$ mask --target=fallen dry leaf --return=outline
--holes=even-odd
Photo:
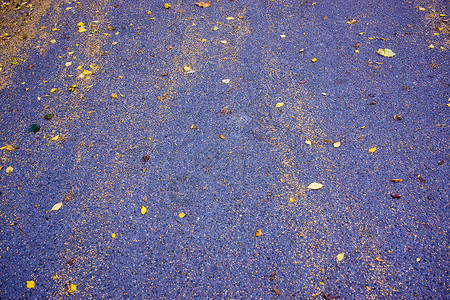
[[[0,150],[11,151],[13,151],[15,148],[12,146],[7,144],[7,145],[4,146],[0,148]]]
[[[13,172],[13,167],[10,166],[6,168],[6,173],[9,174]]]
[[[75,293],[77,289],[77,286],[74,284],[68,284],[67,287],[69,293]]]
[[[358,20],[351,18],[350,17],[346,23],[347,24],[353,25],[354,24],[358,23]]]
[[[341,146],[341,142],[339,141],[334,143],[333,142],[333,146],[336,148],[340,147]]]
[[[401,195],[399,194],[391,194],[391,197],[395,199],[401,198]]]
[[[221,109],[221,113],[226,115],[230,113],[231,111],[227,108],[229,107],[224,107]]]
[[[178,216],[181,218],[183,218],[187,215],[185,213],[181,212],[181,214],[180,212]]]
[[[312,142],[309,140],[305,140],[305,144],[310,145],[312,145]]]
[[[63,203],[62,202],[58,202],[60,203],[55,204],[50,211],[54,211],[58,210],[62,207]]]
[[[395,53],[390,49],[381,49],[381,48],[377,50],[376,53],[382,56],[387,57],[393,57],[397,54]]]
[[[258,229],[255,234],[256,237],[258,237],[262,236],[262,230],[260,229]]]
[[[280,102],[276,104],[275,107],[278,108],[284,106],[284,103],[282,102]]]
[[[390,179],[391,182],[397,182],[395,183],[401,182],[404,180],[402,179]]]
[[[345,253],[341,253],[336,256],[336,260],[339,262],[343,260],[345,257]]]
[[[205,8],[206,8],[210,6],[210,4],[211,3],[207,2],[199,1],[201,2],[197,2],[194,4],[200,7]]]
[[[371,148],[367,151],[371,153],[372,153],[376,152],[377,148],[375,147]]]
[[[73,189],[63,198],[63,202],[66,203],[67,203],[73,200],[75,195],[74,194]]]
[[[222,82],[226,84],[229,84],[230,83],[230,79],[223,79]]]
[[[312,182],[314,183],[309,184],[307,188],[309,189],[316,190],[321,189],[324,185],[321,184],[316,182]]]
[[[276,272],[274,272],[276,271],[272,272],[269,279],[270,281],[274,281],[276,278]]]
[[[111,98],[115,99],[119,98],[118,97],[117,93],[112,93],[111,96]]]
[[[148,209],[144,206],[142,206],[140,212],[141,210],[141,214],[144,215],[146,214],[147,210]]]
[[[226,137],[223,135],[219,135],[220,140],[221,139],[225,139]]]
[[[377,257],[376,256],[375,261],[380,262],[384,262],[386,261],[381,258],[382,257]]]
[[[111,233],[111,237],[114,238],[116,238],[116,234],[115,233]]]
[[[35,282],[33,281],[26,281],[26,287],[30,289],[35,289]]]
[[[280,290],[275,287],[274,286],[273,290],[275,293],[275,294],[279,296],[280,294],[281,296],[281,294]]]

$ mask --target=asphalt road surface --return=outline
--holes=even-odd
[[[118,0],[0,1],[0,299],[450,299],[449,215],[449,175],[450,49],[449,2],[444,0],[379,1],[225,0],[197,3],[193,1],[128,1]]]

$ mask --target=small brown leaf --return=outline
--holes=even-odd
[[[395,183],[401,182],[404,180],[402,179],[390,179],[391,182],[397,182]]]
[[[221,109],[221,113],[226,115],[230,113],[231,111],[227,108],[229,107],[224,107]]]
[[[280,290],[275,287],[274,286],[273,290],[276,294],[276,295],[280,296],[278,295],[282,295],[281,294]]]
[[[307,83],[307,81],[301,81],[297,84],[303,84]]]
[[[276,278],[276,272],[274,272],[276,271],[272,272],[269,279],[271,280],[269,281],[274,281]]]
[[[355,49],[358,49],[360,46],[361,45],[357,43],[356,45],[355,43]]]
[[[75,195],[74,194],[73,189],[71,189],[69,193],[63,198],[63,202],[67,203],[73,200]]]
[[[358,23],[358,20],[351,18],[350,17],[346,23],[347,24],[353,25],[354,24]]]
[[[386,261],[381,258],[382,257],[377,257],[376,256],[375,261],[380,262],[384,262]]]
[[[109,25],[110,26],[105,27],[108,29],[106,30],[112,31],[116,29],[114,27]]]
[[[401,116],[396,114],[396,115],[393,116],[394,120],[402,120],[402,117]]]
[[[149,160],[149,156],[148,155],[144,155],[142,158],[142,159],[144,162],[145,163]]]
[[[192,129],[196,130],[199,128],[195,125],[193,124],[189,127]]]
[[[173,49],[173,46],[167,46],[166,49],[169,50]]]
[[[210,6],[210,4],[211,3],[207,2],[199,1],[201,2],[197,2],[194,4],[200,7],[205,8],[206,8]]]
[[[424,183],[426,182],[425,178],[424,180],[423,177],[420,175],[417,176],[417,177],[419,181],[419,182]]]
[[[391,197],[395,199],[396,199],[403,197],[399,194],[391,194]]]
[[[219,135],[220,140],[221,139],[225,139],[226,137],[223,135]]]

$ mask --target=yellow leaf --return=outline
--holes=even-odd
[[[188,72],[188,71],[192,70],[191,67],[187,66],[185,66],[183,67],[184,71]]]
[[[377,149],[378,148],[374,147],[372,149],[371,147],[368,151],[371,153],[374,153]]]
[[[277,109],[278,108],[284,106],[284,103],[282,102],[280,102],[275,105]]]
[[[418,6],[416,7],[421,11],[426,11],[426,8],[425,8]]]
[[[422,260],[420,258],[416,258],[416,262],[420,262]]]
[[[62,202],[58,202],[60,203],[55,204],[50,211],[54,211],[58,210],[62,207],[63,203]]]
[[[56,88],[52,88],[50,92],[53,93],[57,90]]]
[[[289,198],[289,202],[292,203],[295,201],[293,198]]]
[[[211,30],[216,31],[220,29],[217,27],[215,27]]]
[[[369,291],[371,291],[371,288],[368,286],[366,286],[366,290]]]
[[[80,22],[76,25],[79,27],[81,27],[85,25],[83,22]]]
[[[339,262],[343,260],[345,256],[345,253],[341,253],[336,256],[336,260]]]
[[[262,230],[260,229],[258,229],[255,234],[256,237],[262,236]]]
[[[431,43],[428,47],[428,48],[433,49],[436,47],[432,44]]]
[[[9,146],[8,144],[0,148],[2,150],[9,151],[13,151],[14,149],[14,147],[10,145]]]
[[[146,214],[147,210],[148,209],[144,206],[142,206],[141,209],[141,214],[144,215]]]
[[[116,238],[116,234],[114,233],[112,233],[111,236],[112,238]]]
[[[324,185],[321,184],[316,182],[311,183],[308,187],[309,189],[316,190],[321,189]]]
[[[226,137],[223,135],[219,135],[220,140],[221,139],[225,139]]]
[[[67,287],[69,293],[75,293],[77,289],[77,286],[74,284],[68,284]]]
[[[181,212],[181,214],[180,212],[178,216],[181,218],[184,218],[186,216],[185,213]]]
[[[83,27],[79,27],[78,30],[78,32],[86,32],[87,30],[87,29]]]
[[[171,6],[169,5],[171,4],[165,3],[164,6],[166,9],[170,9]]]
[[[287,36],[283,34],[284,35],[280,35],[281,38],[285,38]]]
[[[317,58],[313,58],[312,57],[311,62],[315,63],[317,60]]]
[[[55,41],[57,40],[53,39],[49,41],[51,42],[49,43],[55,44],[57,42]]]
[[[306,140],[305,143],[305,144],[310,145],[312,145],[312,142],[310,140]]]
[[[82,74],[86,76],[93,74],[92,73],[92,72],[87,70],[83,70]]]
[[[34,289],[35,287],[35,282],[33,281],[26,281],[26,287],[30,289]]]
[[[225,40],[221,40],[220,43],[225,44],[228,42]]]
[[[57,135],[53,137],[52,136],[51,141],[57,141],[58,140],[60,136],[58,135]]]
[[[340,147],[341,146],[341,142],[339,141],[334,143],[333,142],[333,146],[336,148]]]
[[[381,49],[381,48],[377,50],[376,53],[382,56],[389,57],[393,57],[397,54],[395,53],[390,49]]]
[[[13,171],[13,167],[10,166],[6,168],[6,173],[9,174]]]

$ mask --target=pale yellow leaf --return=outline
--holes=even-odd
[[[55,204],[50,211],[54,211],[58,210],[62,207],[63,203],[62,202],[58,202],[60,203]]]
[[[234,20],[236,18],[232,17],[227,17],[226,20]]]
[[[381,48],[377,50],[376,53],[382,56],[389,57],[393,57],[397,54],[395,53],[390,49],[381,49]]]
[[[6,168],[6,173],[9,174],[13,172],[13,167],[10,166]]]
[[[345,257],[345,253],[341,253],[336,256],[336,260],[339,262],[343,260]]]
[[[225,44],[228,42],[225,40],[221,40],[220,43]]]
[[[34,289],[35,287],[35,282],[33,281],[26,281],[26,287],[30,289]]]
[[[305,144],[310,145],[312,145],[312,142],[309,140],[305,140]]]
[[[144,215],[146,214],[147,210],[148,209],[144,206],[142,206],[141,209],[141,214]]]
[[[282,102],[280,102],[275,105],[277,109],[278,108],[284,106],[284,103]]]
[[[9,146],[8,144],[0,148],[2,150],[9,151],[13,151],[14,149],[14,147],[10,145]]]
[[[181,214],[180,212],[178,216],[181,218],[183,218],[187,215],[185,213],[181,212]]]
[[[187,72],[192,70],[191,67],[187,66],[185,66],[183,67],[184,71],[186,71]]]
[[[309,189],[316,190],[321,189],[324,185],[321,184],[316,182],[314,182],[309,185],[308,186]]]
[[[229,84],[230,83],[230,79],[223,79],[222,82],[226,84]]]
[[[339,141],[334,143],[333,142],[333,146],[336,148],[340,147],[341,146],[341,142]]]

